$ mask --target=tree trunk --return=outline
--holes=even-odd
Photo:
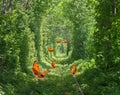
[[[12,11],[13,0],[10,0],[9,3],[8,10],[10,14]]]
[[[116,9],[117,1],[114,0],[113,3],[112,7],[113,13],[112,11],[113,15],[116,15]]]
[[[6,9],[7,3],[6,5],[7,1],[5,0],[3,0],[2,7],[2,14],[5,14],[6,13]]]

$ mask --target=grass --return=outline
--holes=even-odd
[[[77,86],[76,82],[71,74],[68,73],[71,71],[71,65],[73,64],[64,64],[66,65],[59,64],[59,68],[53,69],[51,67],[51,72],[47,75],[46,75],[44,79],[40,79],[40,80],[37,79],[33,76],[31,71],[27,74],[23,72],[18,72],[17,74],[11,75],[13,73],[9,72],[5,73],[7,74],[6,77],[4,72],[4,75],[0,75],[1,79],[0,80],[0,95],[83,95],[81,94],[80,94],[78,84]],[[84,95],[119,95],[120,91],[120,76],[119,78],[120,72],[119,74],[120,70],[119,69],[115,71],[109,71],[103,70],[97,67],[94,60],[93,59],[88,61],[82,60],[80,60],[74,61],[74,63],[77,67],[78,69],[76,74],[76,78],[79,85],[83,91]],[[60,63],[59,61],[58,63]]]

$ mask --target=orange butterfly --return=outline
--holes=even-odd
[[[53,68],[57,68],[56,64],[55,66],[56,63],[57,62],[53,60],[51,64],[51,65]]]
[[[61,39],[59,39],[55,42],[57,43],[61,43]]]
[[[67,44],[68,42],[68,40],[64,40],[64,43]]]
[[[48,47],[48,52],[54,52],[54,48],[52,48]]]
[[[34,61],[32,69],[33,74],[39,79],[41,78],[45,78],[43,77],[51,71],[47,70],[42,72],[40,72],[40,68],[39,65],[37,61]]]
[[[72,71],[69,73],[74,74],[75,74],[77,70],[77,67],[74,65],[72,65]]]

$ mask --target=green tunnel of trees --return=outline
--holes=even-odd
[[[77,72],[76,76],[77,80],[85,95],[119,95],[120,91],[120,15],[120,4],[119,0],[1,0],[0,3],[0,66],[0,95],[80,95],[78,88],[75,83],[74,80],[68,72],[70,72],[71,65],[74,64],[77,66]],[[36,59],[38,61],[42,70],[49,69],[52,71],[42,80],[35,78],[32,73],[31,70],[33,63]],[[59,68],[52,69],[50,64],[54,59]],[[49,52],[47,48],[51,48],[55,51]]]

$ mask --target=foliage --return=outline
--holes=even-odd
[[[84,58],[89,57],[94,55],[89,53],[93,51],[91,46],[92,42],[92,37],[94,30],[95,32],[95,26],[94,28],[95,22],[93,13],[94,14],[95,14],[94,9],[94,5],[92,8],[91,5],[88,3],[90,2],[95,4],[96,3],[95,1],[91,1],[87,0],[86,1],[82,0],[80,3],[79,0],[73,1],[75,0],[72,0],[68,2],[65,2],[63,10],[65,14],[64,14],[67,18],[71,19],[70,20],[73,24],[73,47],[72,58],[75,59]],[[91,47],[88,47],[89,46]]]
[[[103,0],[102,3],[100,0],[98,6],[96,7],[97,9],[97,14],[96,18],[97,22],[97,30],[94,34],[95,45],[96,59],[97,64],[101,66],[103,68],[104,68],[108,69],[113,67],[115,62],[116,57],[119,61],[119,56],[117,52],[115,52],[116,50],[119,51],[119,38],[116,36],[119,36],[119,32],[118,27],[119,19],[118,15],[119,11],[115,14],[115,8],[117,7],[114,7],[114,2],[110,0],[106,1],[107,0]],[[117,1],[116,2],[117,4]]]
[[[0,17],[0,95],[79,95],[78,87],[73,77],[70,73],[71,71],[71,67],[73,64],[77,66],[76,78],[85,95],[119,95],[120,91],[120,71],[119,69],[120,57],[119,53],[120,49],[120,19],[119,15],[120,11],[119,9],[120,5],[118,2],[119,0],[82,0],[48,0],[29,0],[15,0],[11,3],[12,0],[1,0],[0,3],[1,4],[0,9],[1,12]],[[45,69],[50,69],[51,72],[42,79],[38,79],[34,77],[31,71],[32,64],[36,59],[40,64],[41,71]],[[54,59],[56,62],[57,68],[52,68],[51,63]],[[48,48],[52,48],[54,51],[49,53]],[[56,41],[60,40],[60,42]]]

